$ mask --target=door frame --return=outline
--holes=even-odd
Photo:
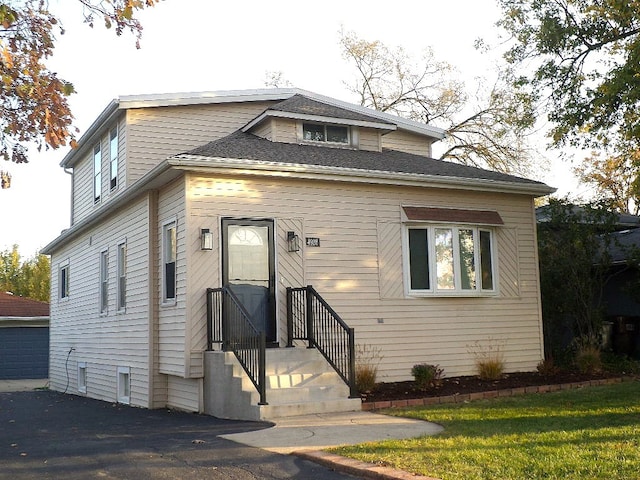
[[[250,226],[267,227],[269,264],[268,311],[271,318],[268,320],[273,331],[273,337],[271,338],[267,335],[267,344],[273,346],[277,346],[279,342],[279,336],[277,312],[277,284],[276,280],[277,276],[276,268],[277,264],[276,259],[277,252],[276,222],[274,218],[229,217],[221,217],[221,265],[220,274],[221,285],[225,288],[228,284],[228,262],[229,258],[228,245],[228,231],[227,227],[231,225]]]

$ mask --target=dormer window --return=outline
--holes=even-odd
[[[337,143],[342,144],[349,144],[349,129],[345,126],[341,126],[307,123],[303,123],[303,138],[305,141]]]

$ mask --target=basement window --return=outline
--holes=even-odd
[[[130,367],[117,367],[117,402],[124,404],[130,404]]]
[[[78,362],[77,368],[78,368],[77,374],[77,378],[78,392],[83,393],[87,393],[87,367],[86,362]]]

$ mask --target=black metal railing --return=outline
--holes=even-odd
[[[336,371],[349,387],[351,397],[359,397],[355,382],[355,338],[354,329],[349,327],[312,286],[295,288],[287,287],[287,317],[288,347],[293,346],[294,340],[302,340],[308,342],[309,348],[316,348]]]
[[[259,405],[266,405],[266,337],[265,332],[261,332],[254,326],[248,313],[230,289],[226,287],[207,289],[207,350],[213,350],[214,343],[221,343],[223,351],[232,351],[258,391],[260,396]]]

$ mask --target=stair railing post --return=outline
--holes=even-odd
[[[259,357],[259,397],[260,395],[259,405],[267,405],[266,392],[266,334],[263,330],[260,334]]]
[[[221,327],[222,333],[222,351],[230,351],[229,338],[229,325],[230,309],[232,306],[231,302],[227,302],[227,295],[228,295],[226,287],[221,291],[221,317],[222,323]]]
[[[291,287],[286,287],[286,298],[287,320],[287,347],[293,347],[293,316],[292,305],[293,301],[292,300],[293,293]]]
[[[313,309],[313,287],[309,285],[306,288],[305,294],[306,310],[306,322],[307,330],[308,348],[314,348],[315,342],[314,322]]]
[[[207,319],[207,351],[213,350],[213,314],[213,305],[212,307],[213,299],[213,289],[209,288],[208,287],[206,295]]]
[[[355,347],[355,333],[354,328],[349,328],[348,332],[349,352],[348,350],[349,360],[349,375],[348,373],[349,380],[350,398],[359,398],[359,393],[356,384],[356,376],[355,372],[356,370]]]

